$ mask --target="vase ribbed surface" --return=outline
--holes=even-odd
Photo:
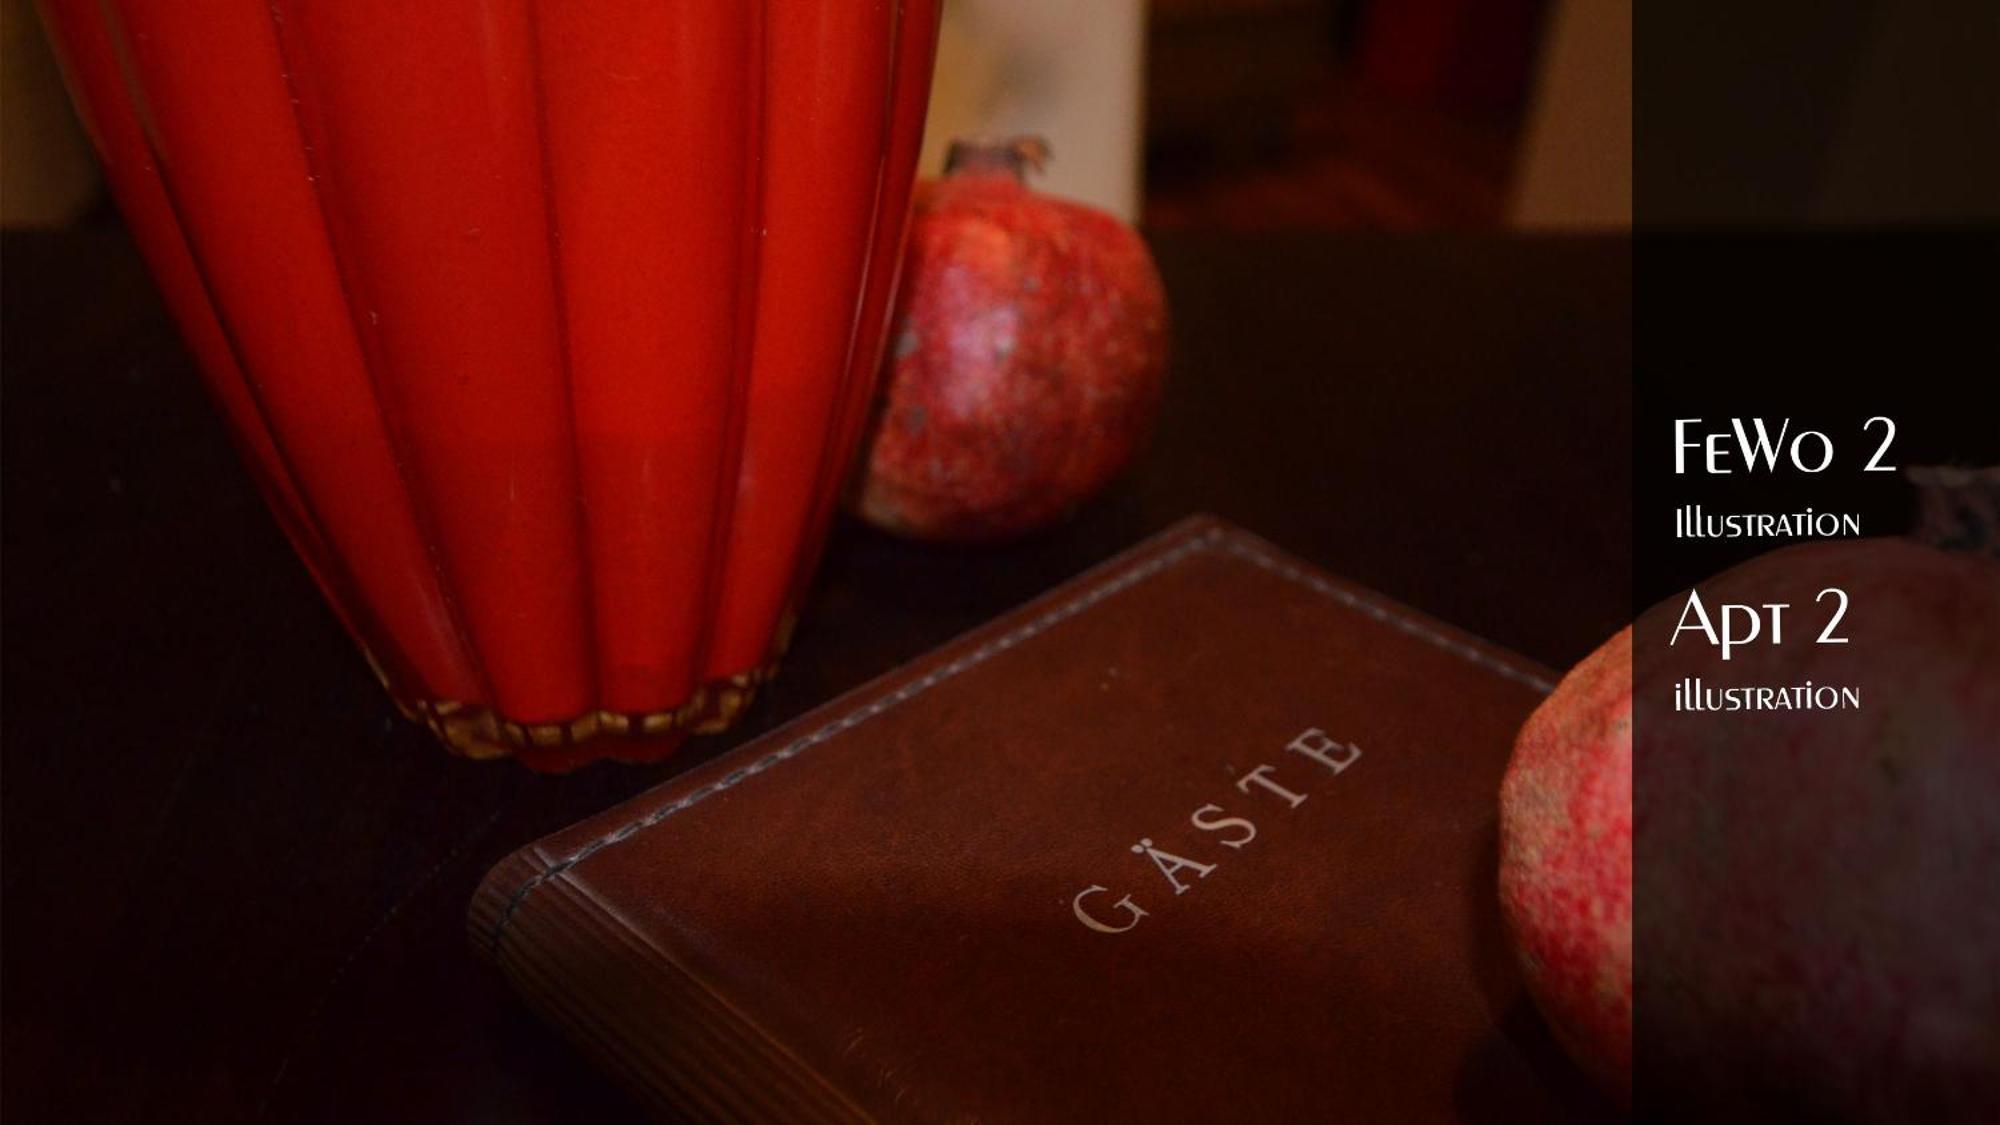
[[[820,546],[872,395],[904,235],[936,34],[936,0],[401,0],[44,0],[44,15],[123,212],[258,483],[307,566],[400,705],[458,751],[560,769],[595,757],[654,758],[690,731],[724,726],[771,669]]]

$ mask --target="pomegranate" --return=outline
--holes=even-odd
[[[1630,1101],[1632,1053],[1632,629],[1628,626],[1576,667],[1530,718],[1519,735],[1502,788],[1502,853],[1500,879],[1502,903],[1530,991],[1567,1050],[1592,1077],[1621,1100]]]
[[[944,177],[918,185],[901,297],[892,332],[891,354],[852,506],[868,521],[893,533],[935,540],[992,540],[1026,533],[1061,518],[1106,485],[1134,456],[1157,412],[1165,366],[1167,325],[1164,294],[1153,261],[1136,233],[1105,212],[1028,190],[1024,174],[1044,161],[1047,147],[1032,137],[953,145]]]
[[[1502,787],[1501,899],[1531,992],[1561,1040],[1612,1091],[1632,1097],[1634,981],[1639,995],[1642,1103],[1706,1119],[1788,1111],[1872,1121],[2000,1121],[2000,564],[1904,540],[1880,539],[1792,546],[1753,559],[1698,587],[1706,604],[1792,605],[1782,643],[1738,646],[1727,663],[1696,634],[1668,644],[1687,609],[1685,596],[1657,606],[1579,665],[1526,723]],[[1727,686],[1811,686],[1819,707],[1681,710],[1677,699],[1728,708]],[[1813,599],[1829,587],[1844,590],[1850,609],[1828,635],[1835,598]],[[1634,924],[1634,846],[1640,907]]]

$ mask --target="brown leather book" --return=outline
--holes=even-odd
[[[517,852],[488,875],[470,910],[471,937],[535,1007],[661,1112],[694,1119],[948,1121],[1546,1121],[1596,1113],[1532,1014],[1505,944],[1494,900],[1496,792],[1515,730],[1553,683],[1544,669],[1316,570],[1215,519],[1194,518],[924,658],[638,798]]]

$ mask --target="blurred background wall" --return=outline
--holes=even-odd
[[[1662,225],[1960,224],[2000,219],[2000,1],[1772,0],[1733,5],[1663,2],[1646,9],[1636,58],[1632,0],[947,0],[924,168],[934,174],[951,136],[1039,132],[1052,142],[1055,158],[1041,185],[1156,228],[1393,230],[1625,228],[1634,213],[1634,135],[1640,137],[1643,221]],[[109,219],[28,0],[0,0],[0,219],[13,226]]]
[[[1631,3],[1614,0],[1561,0],[1547,16],[1536,80],[1517,159],[1509,217],[1514,226],[1627,228],[1633,219],[1632,14]]]
[[[923,168],[934,175],[952,136],[1033,132],[1050,140],[1055,157],[1040,186],[1155,226],[1409,229],[1498,227],[1507,223],[1525,136],[1534,136],[1534,175],[1523,213],[1539,225],[1613,222],[1618,211],[1599,151],[1603,124],[1629,118],[1628,98],[1606,84],[1629,51],[1605,36],[1606,19],[1556,19],[1536,0],[947,0]],[[46,225],[108,215],[29,0],[0,0],[5,17],[4,103],[0,103],[0,215],[8,225]],[[1602,8],[1604,0],[1560,0],[1558,7]],[[1548,49],[1547,25],[1560,28],[1561,50]]]
[[[1055,157],[1037,186],[1102,208],[1130,221],[1138,216],[1142,205],[1140,168],[1143,140],[1142,76],[1145,41],[1145,0],[947,0],[940,29],[939,58],[920,169],[923,175],[938,175],[952,137],[1036,133],[1049,142]]]
[[[1718,36],[1715,13],[1705,5],[1665,4],[1647,8],[1639,32],[1635,77],[1641,222],[1659,226],[1960,226],[2000,222],[2000,4],[1992,0],[1762,0],[1728,8],[1728,36]]]
[[[58,226],[77,220],[96,207],[99,196],[96,164],[63,90],[59,70],[48,48],[31,0],[0,0],[0,221],[9,226]]]
[[[1055,155],[1042,187],[1157,226],[1392,228],[1489,227],[1505,223],[1517,178],[1534,184],[1518,210],[1533,225],[1617,225],[1629,214],[1629,5],[1621,3],[1560,4],[1552,17],[1546,0],[1122,0],[947,0],[925,167],[935,172],[951,136],[1035,131],[1051,141]],[[1607,162],[1599,148],[1618,145],[1619,159]],[[1522,137],[1536,138],[1524,162]]]

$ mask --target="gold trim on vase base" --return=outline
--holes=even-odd
[[[675,709],[643,713],[598,710],[567,720],[543,723],[523,723],[506,719],[491,708],[454,701],[398,702],[405,716],[426,726],[454,753],[470,759],[487,760],[512,757],[541,772],[563,772],[605,757],[630,763],[655,763],[673,752],[688,735],[719,733],[732,725],[776,669],[775,661],[755,670],[697,686],[691,697]]]

